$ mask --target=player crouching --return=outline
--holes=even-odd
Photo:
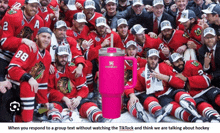
[[[49,83],[48,87],[49,91],[49,99],[48,97],[49,102],[54,104],[50,107],[50,109],[47,113],[48,118],[51,119],[50,122],[62,122],[63,119],[64,121],[64,116],[61,115],[61,112],[66,108],[67,108],[72,111],[76,109],[77,108],[79,115],[83,118],[87,118],[92,122],[104,122],[108,119],[103,118],[101,110],[97,107],[97,105],[86,98],[88,96],[89,90],[86,84],[86,79],[85,74],[77,78],[76,78],[74,73],[72,73],[76,67],[73,63],[68,64],[69,48],[65,46],[60,46],[56,49],[55,54],[55,73],[49,75]]]

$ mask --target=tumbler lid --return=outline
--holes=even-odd
[[[124,56],[125,55],[125,51],[119,48],[114,48],[108,47],[110,48],[101,48],[99,51],[99,56]]]

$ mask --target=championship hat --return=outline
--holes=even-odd
[[[161,31],[163,31],[165,29],[172,29],[172,27],[170,21],[166,20],[165,20],[161,22]]]
[[[214,29],[210,27],[209,27],[205,29],[203,33],[203,35],[204,37],[209,34],[214,35],[212,36],[216,36],[216,33]]]
[[[86,17],[84,13],[80,12],[76,13],[75,13],[73,17],[73,19],[80,23],[83,22],[87,22],[86,19]]]
[[[155,49],[151,49],[147,51],[147,57],[158,56],[156,57],[160,58],[159,53],[159,51]]]
[[[95,2],[92,0],[86,0],[84,3],[84,8],[86,9],[91,8],[96,9],[95,6]]]
[[[169,57],[169,61],[172,63],[177,61],[178,59],[182,58],[183,59],[182,55],[181,55],[178,53],[174,53],[170,55],[172,56]]]
[[[54,26],[54,28],[59,28],[63,27],[67,28],[67,27],[66,23],[62,20],[60,20],[56,22]]]
[[[140,34],[146,30],[146,28],[143,28],[140,24],[136,24],[131,28],[131,32],[133,35]]]
[[[127,20],[123,18],[121,18],[117,20],[117,27],[123,24],[128,25]]]
[[[135,41],[131,40],[126,43],[126,48],[128,48],[128,47],[133,45],[134,46],[137,48],[137,43]]]
[[[194,11],[190,10],[184,10],[182,13],[181,17],[178,21],[182,23],[184,23],[193,18],[196,19],[196,15],[195,15]]]
[[[55,51],[55,54],[58,55],[69,55],[70,54],[70,50],[68,46],[64,45],[61,45],[57,47]]]

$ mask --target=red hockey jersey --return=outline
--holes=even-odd
[[[184,88],[185,84],[185,82],[176,77],[175,78],[175,74],[172,70],[172,67],[171,67],[164,63],[159,63],[159,69],[160,73],[170,76],[169,82],[162,81],[162,85],[163,89],[162,91],[157,91],[154,93],[156,97],[165,93],[168,89],[170,87],[181,89]],[[127,96],[132,93],[137,92],[146,92],[146,85],[147,83],[145,79],[145,76],[148,76],[146,75],[145,74],[145,67],[141,68],[140,68],[137,73],[137,82],[135,88],[125,90],[125,95]],[[157,80],[156,78],[155,80]]]
[[[2,21],[2,29],[3,31],[1,41],[1,45],[3,49],[4,50],[8,50],[15,53],[20,45],[21,43],[22,38],[28,38],[32,40],[34,40],[36,36],[39,29],[44,26],[44,23],[42,19],[39,15],[35,15],[30,21],[27,20],[23,14],[23,11],[21,10],[9,10],[5,15]]]
[[[53,20],[50,18],[50,14],[54,14],[53,10],[50,8],[49,7],[49,6],[45,7],[39,7],[38,10],[38,15],[43,19],[44,23],[44,27],[46,27],[50,28],[51,24]]]
[[[186,61],[183,72],[182,73],[184,76],[188,78],[188,81],[190,89],[189,92],[191,96],[193,96],[197,94],[203,90],[207,88],[212,84],[210,84],[211,80],[211,77],[212,79],[211,75],[209,75],[203,72],[203,68],[201,64],[201,63],[196,60],[188,60],[190,61]]]
[[[48,83],[49,95],[49,101],[57,101],[61,102],[62,98],[65,96],[69,98],[73,98],[79,96],[83,98],[87,97],[89,90],[86,84],[86,78],[84,74],[80,77],[79,78],[75,78],[75,73],[72,73],[76,67],[77,66],[69,64],[71,65],[66,65],[65,68],[64,72],[61,72],[56,69],[54,74],[50,74]]]
[[[101,47],[101,43],[107,38],[109,38],[110,41],[112,39],[110,39],[111,34],[113,34],[113,46],[119,48],[124,49],[124,46],[123,45],[120,37],[116,32],[112,31],[111,32],[111,33],[107,33],[106,35],[102,37],[100,36],[95,32],[91,32],[89,35],[88,39],[92,39],[93,41],[93,45],[90,46],[93,47],[99,50]]]
[[[137,59],[137,69],[141,69],[139,68],[145,67],[145,66],[147,62],[147,60],[138,56],[136,59]],[[132,70],[132,66],[134,65],[130,64],[126,59],[125,62],[125,69],[124,67],[125,71],[128,70]]]
[[[132,35],[128,29],[128,34],[126,38],[123,40],[122,41],[122,42],[124,46],[125,47],[126,47],[126,43],[131,40],[135,41],[134,40],[134,38],[133,33]]]
[[[87,23],[86,23],[90,30],[90,31],[95,30],[95,21],[98,17],[102,17],[103,15],[101,13],[95,12],[94,15],[89,19],[91,20],[87,20]]]
[[[17,52],[16,52],[9,65],[8,72],[8,76],[12,81],[14,83],[21,86],[24,87],[26,87],[22,85],[28,83],[24,81],[25,82],[20,81],[21,77],[26,73],[29,73],[39,84],[37,95],[37,103],[46,103],[48,102],[47,97],[47,90],[49,74],[49,70],[51,62],[51,58],[50,54],[46,49],[43,55],[38,51],[39,52],[33,53],[35,52],[30,52],[30,48],[27,45],[23,44],[19,47],[19,48]],[[22,91],[23,89],[19,90]]]
[[[176,52],[177,49],[181,46],[185,44],[187,44],[187,43],[189,39],[189,37],[187,37],[184,33],[184,31],[178,30],[174,30],[169,41],[167,41],[163,38],[164,39],[161,39],[163,43],[163,45],[168,47],[169,48],[171,53]]]
[[[88,27],[88,26],[85,25],[83,29],[80,33],[76,32],[75,31],[71,29],[67,29],[66,34],[68,36],[72,37],[76,40],[80,39],[81,38],[86,39],[84,40],[88,40],[88,36],[90,31]]]

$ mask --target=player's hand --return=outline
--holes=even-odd
[[[174,4],[170,6],[170,9],[174,12],[176,12],[177,8],[177,6],[178,5]]]
[[[4,94],[5,93],[7,92],[7,89],[11,89],[12,85],[7,79],[6,81],[4,81],[0,82],[0,92]]]
[[[30,49],[31,52],[33,49],[34,54],[37,50],[37,47],[36,43],[31,40],[30,40],[26,38],[22,38],[22,43],[25,43]]]
[[[33,92],[33,90],[36,94],[37,93],[39,84],[38,83],[33,77],[31,77],[28,82],[29,83],[31,87],[31,91]]]
[[[188,41],[187,44],[188,48],[192,49],[196,49],[197,47],[197,45],[192,41]]]
[[[78,64],[77,69],[76,67],[72,73],[75,73],[75,77],[77,78],[81,76],[83,72],[82,73],[83,67],[83,65],[82,64]]]
[[[153,12],[153,6],[147,5],[145,5],[145,9],[149,12]]]
[[[168,57],[170,53],[170,51],[168,47],[164,47],[162,50],[162,54],[163,53],[165,57]]]
[[[175,77],[177,77],[184,81],[185,83],[187,80],[187,78],[183,75],[181,74],[183,73],[179,73],[175,75],[177,76]]]
[[[105,39],[101,45],[103,47],[109,47],[110,45],[110,37],[109,37]]]
[[[208,68],[211,61],[211,59],[212,53],[206,52],[204,59],[204,62],[205,68]]]
[[[176,51],[177,53],[182,54],[184,53],[187,47],[185,46],[187,45],[182,45],[184,46],[180,46]]]
[[[49,70],[50,74],[53,74],[55,72],[55,68],[51,63]]]
[[[82,44],[82,48],[85,49],[89,49],[89,47],[93,44],[93,40],[91,38],[89,41],[85,40],[83,40]]]
[[[164,80],[164,81],[168,82],[169,78],[169,76],[159,73],[153,70],[153,72],[149,75],[152,77],[154,77],[160,80]]]
[[[202,15],[203,19],[200,20],[198,24],[202,29],[203,30],[209,27],[209,26],[206,19],[206,14],[204,14]]]
[[[75,3],[75,4],[77,8],[78,9],[83,10],[83,6],[78,2]]]
[[[71,99],[67,98],[69,97],[64,96],[62,99],[65,103],[67,105],[68,109],[73,110],[74,109],[71,102]]]
[[[149,32],[148,35],[152,38],[157,38],[158,37],[156,33],[152,32]]]
[[[168,60],[164,60],[164,61],[167,65],[172,66],[171,62]]]
[[[77,108],[80,103],[80,102],[82,98],[79,96],[77,98],[73,98],[72,97],[71,102],[73,109]]]
[[[136,94],[133,93],[129,94],[130,100],[129,101],[130,105],[132,105],[136,103],[137,102],[139,102],[139,99],[134,95]]]

